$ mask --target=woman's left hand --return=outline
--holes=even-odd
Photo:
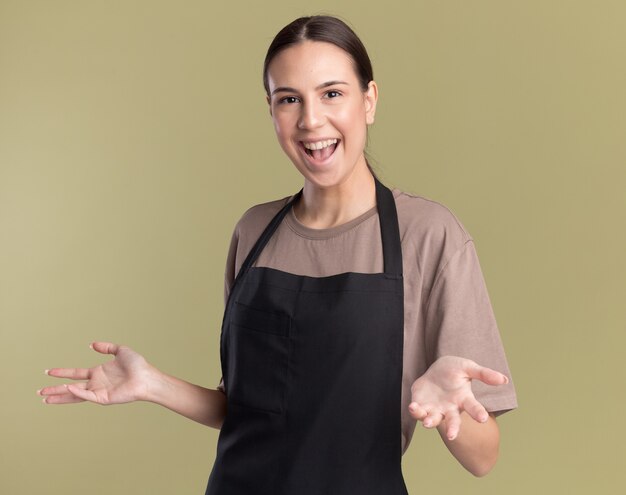
[[[412,401],[409,405],[409,410],[412,416],[421,421],[425,427],[430,428],[438,426],[445,419],[446,435],[449,440],[454,440],[458,434],[461,422],[460,412],[465,411],[475,420],[481,423],[487,422],[488,414],[484,406],[477,401],[473,394],[471,387],[471,379],[477,379],[489,385],[500,385],[508,383],[506,375],[492,369],[482,366],[471,360],[454,356],[442,356],[433,363],[426,372],[411,385]]]

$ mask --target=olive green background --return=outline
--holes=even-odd
[[[486,478],[474,478],[451,457],[436,432],[418,427],[402,466],[410,493],[518,494],[539,493],[620,493],[625,483],[624,384],[626,201],[626,3],[619,1],[428,1],[364,3],[360,1],[183,2],[145,1],[1,1],[0,6],[0,361],[0,493],[7,494],[204,493],[219,433],[147,402],[105,407],[87,403],[61,406],[43,405],[34,390],[60,381],[43,375],[44,368],[94,365],[107,359],[87,348],[92,340],[108,340],[131,345],[164,371],[214,389],[220,378],[219,345],[225,256],[233,226],[248,206],[295,193],[303,182],[276,142],[261,82],[262,59],[274,34],[297,16],[328,12],[342,17],[352,25],[369,50],[380,92],[376,122],[370,129],[369,151],[378,172],[385,183],[444,203],[459,217],[474,237],[518,393],[520,408],[499,418],[502,439],[499,463]]]

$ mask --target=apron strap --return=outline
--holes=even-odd
[[[376,195],[383,249],[384,267],[384,273],[389,276],[394,277],[402,277],[403,270],[402,261],[401,241],[396,206],[392,191],[386,187],[375,177],[376,189]]]

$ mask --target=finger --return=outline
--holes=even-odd
[[[73,403],[84,402],[84,400],[68,392],[69,393],[63,394],[53,395],[45,397],[41,400],[46,404],[66,404]]]
[[[87,401],[99,403],[97,396],[93,391],[85,389],[78,387],[74,384],[69,384],[67,388],[72,394],[81,399]]]
[[[475,420],[480,423],[486,422],[488,418],[488,414],[484,406],[473,397],[469,397],[464,400],[462,405],[464,410]]]
[[[460,430],[461,423],[461,419],[458,410],[451,409],[445,413],[446,431],[446,437],[450,440],[454,440],[457,436]]]
[[[68,384],[63,384],[61,385],[45,387],[37,390],[37,394],[41,396],[57,395],[62,394],[66,394],[70,393],[67,388]],[[82,382],[74,385],[84,388],[86,387],[86,383]]]
[[[425,408],[424,408],[418,403],[414,401],[409,405],[409,410],[412,415],[418,420],[422,420],[426,417],[428,413]]]
[[[116,344],[108,342],[94,342],[90,344],[90,347],[98,352],[105,354],[109,354],[116,355],[119,351],[120,346]]]
[[[90,375],[90,370],[86,368],[52,368],[44,371],[46,375],[62,378],[65,378],[77,380],[85,380],[89,379]]]
[[[433,409],[428,411],[428,415],[422,422],[423,426],[427,428],[431,428],[435,427],[439,425],[443,419],[443,414],[438,410]]]
[[[466,360],[467,362],[465,370],[469,377],[473,379],[477,379],[489,385],[500,385],[507,384],[509,381],[507,376],[497,371],[487,367],[482,366],[471,360]]]

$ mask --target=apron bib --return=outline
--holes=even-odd
[[[236,277],[226,305],[220,340],[221,365],[227,400],[227,413],[218,438],[216,460],[208,480],[207,495],[408,495],[401,469],[401,386],[404,331],[402,257],[396,208],[392,192],[376,179],[376,193],[384,260],[384,272],[371,274],[349,272],[325,277],[300,276],[270,268],[252,266],[284,217],[301,195],[301,191],[273,218],[252,249]]]

